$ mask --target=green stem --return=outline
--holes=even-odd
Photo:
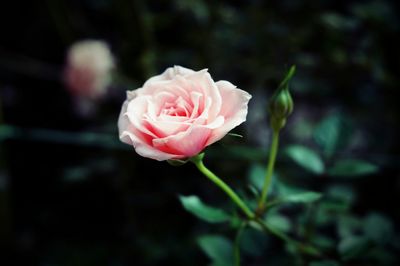
[[[242,222],[237,232],[234,244],[234,256],[235,266],[240,266],[241,261],[240,254],[240,242],[243,232],[247,225],[247,221],[243,222]]]
[[[237,194],[223,181],[207,168],[205,166],[203,163],[202,158],[200,157],[204,156],[202,154],[192,158],[191,160],[202,173],[215,184],[224,191],[239,208],[245,213],[248,218],[252,219],[254,216],[253,212],[249,209],[249,208]]]
[[[258,219],[254,219],[254,220],[257,224],[261,226],[262,230],[273,235],[286,242],[295,246],[302,252],[317,257],[321,257],[322,255],[316,248],[310,245],[304,244],[294,239],[293,239],[287,235],[266,224],[262,219],[256,218]]]
[[[264,208],[267,198],[268,191],[271,184],[273,172],[277,154],[279,142],[279,130],[273,130],[272,141],[270,151],[269,160],[268,164],[264,183],[262,191],[261,196],[258,203],[258,209],[261,210]]]

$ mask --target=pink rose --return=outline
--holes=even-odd
[[[107,87],[111,81],[111,71],[114,67],[114,59],[108,46],[105,42],[93,40],[85,40],[73,44],[68,51],[66,65],[64,73],[64,79],[68,89],[72,94],[84,98],[95,99],[103,96],[106,92]]]
[[[151,78],[144,83],[143,87],[136,90],[127,92],[127,99],[123,104],[118,123],[120,140],[128,144],[133,145],[137,153],[143,156],[161,161],[171,159],[182,159],[194,156],[201,152],[207,146],[221,139],[231,130],[246,120],[248,109],[248,103],[251,98],[250,94],[238,88],[229,82],[223,80],[215,82],[205,68],[197,72],[180,66],[175,66],[168,69],[160,75]]]

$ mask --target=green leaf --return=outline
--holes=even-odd
[[[362,255],[365,255],[365,252],[370,248],[371,244],[368,238],[360,236],[352,236],[350,237],[345,238],[338,244],[338,249],[342,259],[344,260],[348,260],[356,258]]]
[[[356,193],[352,187],[343,185],[333,185],[328,188],[328,189],[326,193],[328,197],[336,201],[344,203],[350,205],[355,201],[356,197]]]
[[[233,250],[232,243],[226,238],[222,236],[216,235],[205,235],[198,238],[197,241],[198,244],[202,250],[212,261],[212,265],[219,266],[229,266],[234,265],[233,260]]]
[[[318,200],[322,197],[322,193],[313,192],[309,191],[311,192],[305,192],[297,194],[289,195],[270,202],[267,206],[268,207],[269,207],[285,203],[300,203],[304,204],[313,202]]]
[[[323,151],[326,157],[330,157],[339,149],[344,148],[348,143],[352,134],[352,128],[349,122],[345,118],[342,114],[338,113],[334,113],[321,121],[316,127],[314,131],[314,138],[317,144],[319,144]]]
[[[338,232],[339,236],[344,239],[354,236],[362,227],[362,220],[357,217],[357,216],[346,215],[342,215],[338,218],[336,217]]]
[[[336,223],[338,220],[338,216],[342,216],[343,214],[347,213],[350,208],[350,206],[346,203],[341,202],[333,201],[328,198],[326,199],[325,199],[319,203],[319,207],[316,214],[316,219],[317,223],[322,225],[325,224]]]
[[[345,160],[340,160],[335,163],[329,170],[328,168],[328,173],[333,176],[342,177],[352,177],[366,175],[374,173],[378,171],[378,167],[375,165],[368,162],[362,160],[352,159],[343,159]]]
[[[183,206],[186,210],[202,220],[212,223],[219,223],[229,221],[230,217],[226,212],[220,209],[213,207],[211,207],[205,204],[196,196],[180,196],[179,198]]]
[[[228,133],[228,136],[239,138],[243,138],[243,135],[242,135],[235,133]]]
[[[171,159],[166,161],[172,166],[176,166],[175,167],[181,166],[187,163],[188,161],[188,159],[184,160],[176,159]]]
[[[334,249],[336,245],[336,241],[333,239],[329,237],[320,234],[318,235],[313,236],[312,240],[312,244],[314,244],[314,246],[318,247],[323,250],[330,250]]]
[[[386,217],[380,214],[376,213],[371,213],[364,219],[364,223],[363,225],[364,231],[367,237],[377,243],[383,245],[391,240],[391,239],[393,235],[393,225],[391,221]]]
[[[283,199],[285,202],[296,203],[310,203],[319,200],[322,196],[322,194],[321,193],[313,192],[309,191],[311,192],[306,192],[298,194],[291,195],[286,197]]]
[[[296,145],[295,145],[288,147],[285,151],[285,153],[294,161],[300,166],[309,171],[316,174],[320,174],[324,172],[325,167],[323,162],[318,154],[314,151],[304,146]]]
[[[337,13],[329,12],[330,13],[325,13],[321,15],[321,20],[324,25],[328,28],[339,30],[353,29],[358,25],[358,21],[356,19],[344,16],[341,15]]]
[[[289,232],[292,228],[292,224],[289,218],[285,216],[278,213],[268,213],[268,214],[265,221],[267,224],[268,225],[282,232],[286,232],[285,233]]]
[[[292,65],[287,72],[286,75],[280,84],[278,88],[278,89],[284,86],[288,86],[287,85],[294,75],[296,71],[296,66],[294,65]]]
[[[245,253],[250,255],[251,256],[262,256],[266,249],[268,245],[268,241],[269,239],[267,238],[257,230],[251,227],[246,227],[244,231],[243,232],[240,245],[241,250]]]
[[[299,194],[307,191],[294,185],[295,184],[289,184],[285,182],[278,176],[276,176],[275,178],[274,173],[272,183],[273,187],[276,191],[276,194],[283,198],[295,194]]]
[[[261,191],[264,183],[265,174],[266,170],[266,167],[262,165],[258,164],[253,164],[250,168],[248,175],[248,177],[250,184],[256,188]]]

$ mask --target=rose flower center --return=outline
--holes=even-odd
[[[181,97],[177,97],[175,101],[169,102],[165,102],[162,108],[161,109],[161,114],[172,116],[176,116],[189,117],[193,108],[192,106]]]

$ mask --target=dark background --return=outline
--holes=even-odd
[[[290,65],[295,64],[298,70],[291,85],[295,111],[282,135],[282,147],[288,144],[301,144],[312,147],[316,146],[311,137],[314,125],[330,114],[340,113],[351,122],[356,139],[338,153],[342,156],[362,158],[379,166],[379,172],[355,180],[341,181],[355,190],[358,197],[349,210],[352,215],[364,216],[373,211],[381,213],[395,226],[394,234],[399,231],[400,214],[398,208],[400,187],[398,138],[399,132],[399,21],[395,1],[204,1],[200,0],[148,1],[109,0],[49,1],[5,1],[0,10],[0,89],[3,124],[13,127],[2,128],[1,141],[1,248],[6,254],[0,258],[0,265],[167,265],[206,265],[208,261],[196,244],[195,238],[202,233],[231,232],[202,223],[183,210],[176,196],[196,194],[211,204],[224,204],[225,197],[190,165],[175,168],[167,164],[140,157],[129,147],[118,142],[117,121],[126,90],[140,87],[146,79],[173,65],[181,65],[197,70],[207,68],[215,80],[226,79],[252,94],[248,122],[235,131],[244,135],[243,139],[226,141],[225,145],[217,144],[210,154],[209,166],[235,186],[243,185],[245,180],[231,176],[245,176],[254,161],[266,162],[267,154],[259,156],[259,152],[270,145],[266,102]],[[109,44],[117,60],[119,75],[126,77],[112,85],[106,98],[96,103],[97,109],[94,114],[83,116],[77,112],[73,97],[69,95],[60,78],[68,46],[81,39],[102,39]],[[298,181],[321,191],[337,181],[324,174],[307,178],[308,172],[300,172]],[[249,156],[240,155],[230,146],[254,149]],[[298,167],[283,157],[278,157],[278,167]],[[264,265],[254,260],[252,265]]]

